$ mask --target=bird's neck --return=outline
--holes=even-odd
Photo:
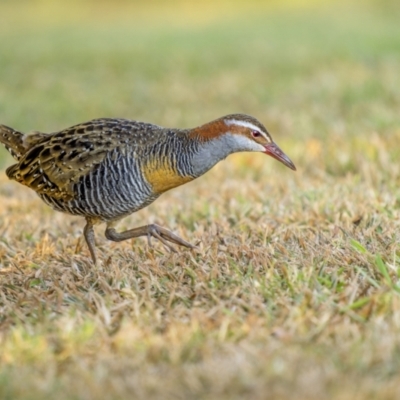
[[[221,125],[219,130],[215,129],[215,122],[192,130],[181,130],[169,131],[167,138],[162,144],[156,142],[152,152],[153,156],[146,158],[147,161],[142,165],[142,171],[146,180],[152,187],[154,193],[159,194],[188,182],[202,175],[209,170],[217,163],[225,158],[231,153],[246,150],[240,146],[240,140],[227,130],[230,128]]]
[[[244,150],[241,146],[237,138],[237,136],[229,132],[229,127],[222,121],[215,121],[213,122],[194,129],[188,134],[189,138],[195,142],[190,158],[190,164],[194,177],[199,177],[209,170],[220,161],[226,158],[230,154]]]

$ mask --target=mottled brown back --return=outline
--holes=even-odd
[[[2,141],[10,153],[20,162],[8,168],[6,172],[8,177],[35,190],[39,194],[46,194],[57,199],[62,198],[66,200],[73,198],[73,185],[83,176],[87,174],[103,161],[107,154],[118,147],[124,153],[124,148],[128,145],[135,147],[148,145],[157,140],[159,135],[156,134],[159,129],[156,125],[144,124],[122,119],[97,119],[51,134],[37,133],[29,136],[18,133],[10,128],[2,129]]]

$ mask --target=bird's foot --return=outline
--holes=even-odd
[[[148,226],[147,235],[149,246],[152,247],[151,240],[152,236],[162,242],[165,247],[166,247],[172,252],[176,253],[177,251],[169,242],[182,246],[189,248],[194,248],[197,247],[188,242],[184,240],[170,231],[162,227],[155,224],[152,224]]]

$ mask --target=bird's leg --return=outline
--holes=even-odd
[[[94,221],[90,218],[86,218],[86,222],[87,222],[84,228],[84,236],[90,252],[94,265],[96,265],[97,261],[95,251],[95,238],[93,226],[94,226]]]
[[[196,247],[187,242],[168,230],[159,226],[155,224],[152,224],[128,230],[119,233],[114,229],[113,223],[109,223],[106,228],[105,235],[107,239],[118,242],[137,237],[143,236],[147,236],[150,243],[150,238],[153,237],[159,240],[169,249],[174,252],[177,251],[171,246],[169,242],[190,248]]]

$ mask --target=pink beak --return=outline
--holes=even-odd
[[[296,167],[286,154],[274,143],[269,143],[271,144],[265,145],[265,154],[267,154],[272,157],[276,159],[292,170],[296,171]]]

